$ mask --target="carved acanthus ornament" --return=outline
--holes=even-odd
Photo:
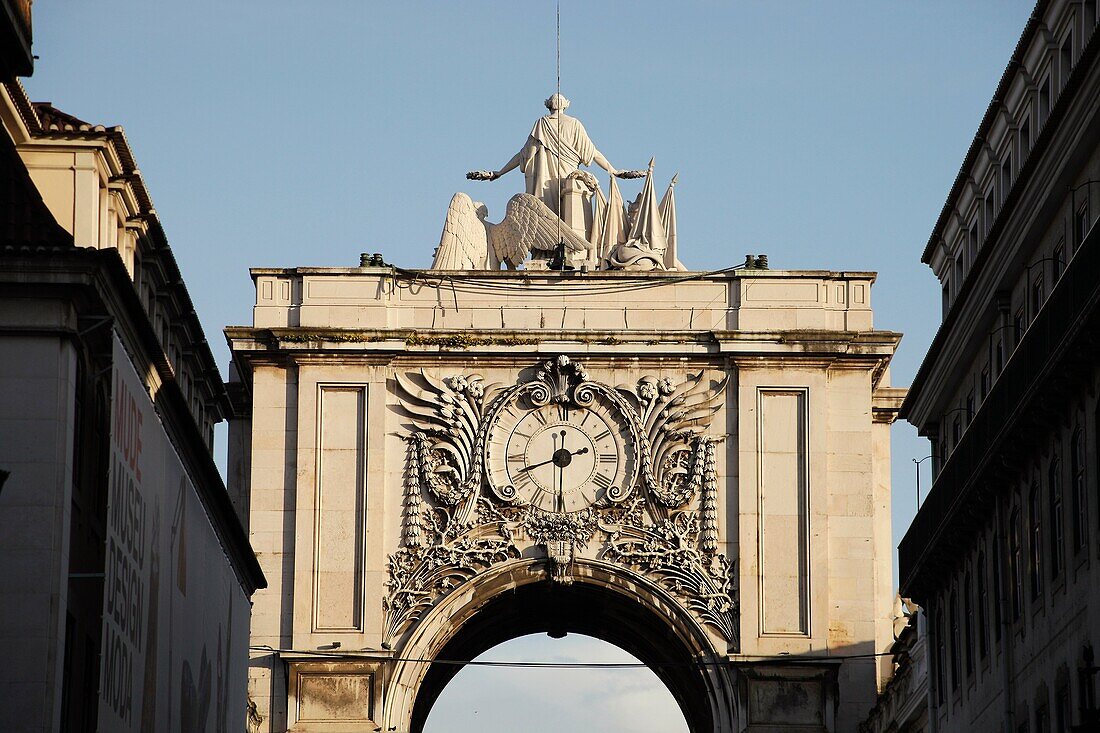
[[[439,599],[480,571],[505,561],[520,557],[507,521],[491,521],[468,524],[459,522],[444,508],[424,509],[424,519],[430,533],[430,542],[403,547],[389,557],[389,593],[383,600],[385,615],[384,644],[388,647],[396,637]]]
[[[714,470],[714,440],[701,440],[702,461],[710,468],[703,471],[704,494],[701,511],[682,509],[672,511],[667,518],[652,522],[646,522],[639,498],[628,510],[611,514],[599,527],[608,536],[604,557],[654,577],[665,587],[685,602],[686,606],[702,620],[717,629],[729,642],[736,639],[736,616],[737,608],[733,586],[733,564],[724,554],[717,553],[716,510],[711,510],[712,517],[708,518],[708,495],[714,497],[717,492],[717,482]]]
[[[530,379],[507,387],[486,383],[480,375],[453,375],[440,380],[424,372],[395,377],[403,408],[411,424],[403,523],[403,547],[389,558],[389,592],[385,600],[385,642],[390,645],[440,599],[485,569],[520,557],[524,549],[536,545],[545,555],[551,581],[571,583],[573,562],[578,554],[630,568],[664,587],[690,612],[735,645],[737,637],[737,605],[732,562],[718,551],[718,486],[714,446],[722,439],[706,433],[725,393],[726,377],[716,382],[698,373],[677,384],[668,378],[645,377],[634,387],[613,387],[591,380],[581,365],[563,356],[542,363]],[[637,465],[619,485],[609,487],[581,508],[567,512],[559,501],[551,512],[499,477],[508,473],[495,465],[494,423],[520,403],[531,411],[560,405],[565,409],[585,410],[596,404],[622,423],[617,427],[637,452]],[[577,448],[569,456],[588,452]]]
[[[669,378],[642,378],[634,391],[620,386],[619,391],[633,401],[642,429],[638,432],[642,445],[642,481],[650,496],[664,508],[681,507],[699,493],[705,475],[700,464],[702,445],[710,439],[705,436],[712,416],[718,410],[728,380],[725,376],[717,386],[709,388],[700,372],[675,387]]]
[[[483,416],[488,399],[499,385],[486,385],[480,376],[452,376],[440,381],[422,370],[418,376],[423,384],[418,384],[411,376],[396,375],[396,380],[403,397],[403,406],[416,430],[408,437],[413,453],[413,470],[421,484],[439,504],[456,508],[460,523],[468,521],[476,505],[483,481],[483,447],[485,422]],[[406,521],[415,520],[415,513],[406,515]]]

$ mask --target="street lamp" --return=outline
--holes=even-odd
[[[934,457],[933,453],[919,460],[915,458],[911,459],[915,466],[916,480],[916,508],[919,512],[920,502],[920,465],[927,460]]]

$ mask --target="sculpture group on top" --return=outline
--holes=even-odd
[[[677,257],[675,192],[676,175],[658,204],[653,181],[654,162],[651,158],[647,170],[618,170],[597,150],[580,121],[564,113],[571,102],[557,92],[544,102],[549,112],[535,123],[524,146],[499,170],[469,172],[467,179],[491,182],[517,168],[525,173],[526,191],[510,198],[503,221],[490,223],[486,206],[462,192],[456,193],[449,204],[443,233],[431,268],[435,270],[498,270],[502,265],[515,270],[522,264],[526,269],[653,270],[686,270]],[[641,193],[629,205],[625,203],[615,179],[645,178]],[[606,196],[595,176],[580,167],[595,163],[611,175]]]

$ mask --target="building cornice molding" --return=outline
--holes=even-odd
[[[193,481],[198,495],[246,593],[265,587],[266,582],[244,530],[230,500],[223,481],[174,373],[172,365],[163,353],[158,336],[147,318],[118,251],[81,248],[29,251],[4,248],[0,250],[0,279],[5,297],[34,297],[78,302],[83,315],[101,316],[110,320],[138,373],[142,374],[166,433]]]
[[[1024,167],[1019,172],[1013,185],[988,233],[986,240],[946,315],[940,325],[912,383],[910,394],[902,410],[902,417],[920,426],[935,409],[935,401],[926,394],[925,385],[943,383],[942,375],[954,359],[944,355],[957,353],[973,340],[977,321],[970,311],[974,303],[985,303],[974,293],[990,282],[999,289],[1001,278],[1014,260],[1006,251],[1005,243],[1011,241],[1015,251],[1023,245],[1034,225],[1033,213],[1039,210],[1041,204],[1057,191],[1055,179],[1072,152],[1082,142],[1066,128],[1083,129],[1084,124],[1062,124],[1066,116],[1075,115],[1075,119],[1096,113],[1095,106],[1090,102],[1093,90],[1100,90],[1100,74],[1094,73],[1099,56],[1100,45],[1094,40],[1082,54],[1066,87],[1066,92],[1084,85],[1089,73],[1093,75],[1085,94],[1062,93],[1047,123],[1042,130]],[[987,265],[993,261],[1001,268],[991,274]],[[1058,146],[1057,155],[1044,154],[1048,148]]]
[[[982,144],[992,128],[1002,103],[1006,98],[1016,75],[1028,75],[1022,60],[1039,32],[1043,17],[1050,4],[1048,0],[1038,0],[1021,34],[990,102],[984,114],[939,216],[922,256],[922,261],[928,263],[937,238],[939,238],[947,219],[955,207],[963,186],[980,151]]]

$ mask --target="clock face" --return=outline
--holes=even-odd
[[[575,512],[596,504],[617,501],[629,494],[637,474],[634,447],[630,438],[629,426],[618,415],[618,410],[601,396],[597,397],[585,407],[565,404],[531,405],[521,399],[505,407],[489,431],[487,447],[489,483],[497,495],[506,500],[529,504],[548,512]]]

